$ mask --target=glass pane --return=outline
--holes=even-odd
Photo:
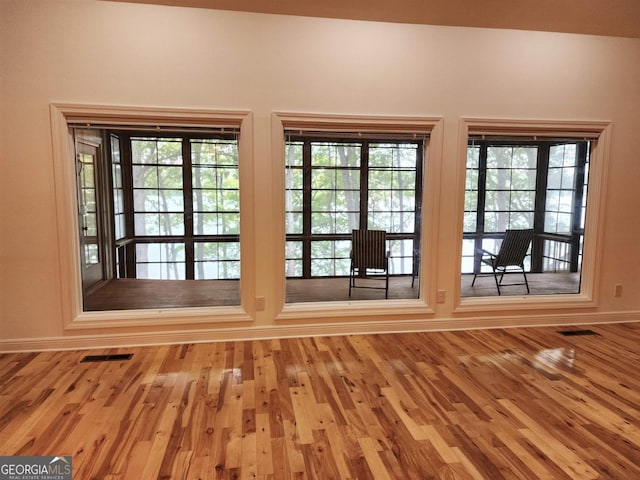
[[[475,211],[471,212],[465,212],[464,215],[464,232],[475,232],[477,227],[477,215]]]
[[[557,224],[556,233],[570,233],[572,230],[571,225],[572,215],[568,213],[559,213],[557,217]]]
[[[285,193],[285,211],[289,212],[294,211],[303,211],[303,192],[295,190],[290,190]]]
[[[517,169],[531,169],[536,168],[537,164],[537,147],[513,147],[513,155],[511,165],[512,168]]]
[[[389,170],[370,170],[368,176],[369,188],[370,190],[381,189],[387,189],[391,188],[393,171]]]
[[[158,174],[158,186],[161,188],[171,188],[182,189],[182,167],[163,166],[157,168]]]
[[[369,229],[390,231],[390,227],[392,223],[391,216],[391,212],[382,212],[370,211],[368,217],[368,225]]]
[[[300,169],[285,169],[285,182],[287,190],[296,189],[303,189],[303,171]]]
[[[136,235],[144,236],[145,235],[161,235],[165,236],[180,235],[184,235],[184,219],[182,214],[166,213],[136,213],[134,216],[134,230]]]
[[[564,167],[563,170],[562,180],[561,184],[561,188],[566,189],[573,189],[575,180],[575,168],[571,167]]]
[[[515,190],[535,190],[536,184],[536,170],[513,170],[511,177],[511,188]]]
[[[302,166],[303,158],[303,144],[300,142],[287,142],[285,149],[285,164],[288,166]]]
[[[486,191],[485,208],[486,211],[504,211],[508,209],[510,191]]]
[[[512,147],[489,147],[487,150],[487,168],[511,168],[511,161]]]
[[[198,139],[196,140],[191,140],[191,156],[193,165],[238,165],[238,159],[237,144],[235,140],[221,139]]]
[[[562,167],[564,163],[564,146],[560,145],[558,146],[554,146],[550,147],[549,160],[549,167]]]
[[[302,250],[302,242],[286,241],[286,258],[302,258],[303,253]]]
[[[318,143],[313,143],[311,147],[311,166],[349,167],[360,167],[360,146],[356,145],[335,143],[328,144]]]
[[[548,191],[546,198],[546,211],[558,211],[560,203],[560,191]]]
[[[368,208],[370,212],[381,211],[389,211],[392,204],[392,193],[387,190],[378,190],[376,191],[370,191],[369,193]]]
[[[312,223],[311,230],[313,234],[325,234],[350,233],[353,228],[357,228],[357,223],[354,224],[354,219],[357,219],[357,212],[324,212],[322,213],[312,213],[311,216]]]
[[[558,224],[557,217],[558,219],[558,214],[554,212],[545,212],[545,232],[550,233],[557,233],[557,228]]]
[[[548,172],[547,185],[547,189],[560,189],[562,182],[562,168],[550,168]]]
[[[302,233],[303,229],[303,213],[286,213],[286,234],[298,234]]]
[[[478,188],[478,182],[479,174],[478,170],[468,170],[466,174],[465,187],[468,190],[477,190]]]
[[[116,188],[122,188],[122,169],[120,164],[113,164],[112,167],[113,187]]]
[[[467,169],[475,169],[479,168],[479,162],[480,148],[476,146],[469,146],[467,149]]]
[[[535,206],[535,191],[511,191],[510,210],[515,211],[527,211],[525,210],[533,211]]]
[[[573,191],[568,191],[562,190],[564,191],[560,191],[560,200],[559,211],[566,212],[571,212],[573,204]]]
[[[124,215],[120,214],[119,214],[117,215],[116,215],[114,220],[115,232],[115,236],[116,240],[122,239],[125,235],[125,219]]]
[[[83,162],[82,166],[81,171],[82,180],[81,181],[84,188],[94,188],[94,168],[93,164],[87,162],[93,162],[93,158],[91,155],[79,154],[83,157],[81,161]]]
[[[508,229],[524,229],[533,228],[533,224],[534,212],[511,212],[508,225],[505,226],[504,230]]]
[[[295,260],[287,259],[285,265],[285,275],[288,277],[300,277],[303,275],[302,260]]]
[[[465,202],[464,209],[467,211],[474,211],[477,209],[478,195],[477,191],[468,191],[466,192],[465,193]]]
[[[239,233],[239,213],[206,213],[194,212],[194,233],[197,235],[221,235],[230,234],[234,235]]]
[[[174,263],[152,263],[136,264],[136,277],[140,279],[176,280],[185,280],[185,264],[176,262]]]
[[[317,191],[313,192],[312,197],[312,201],[311,206],[312,210],[317,212],[322,211],[332,211],[336,209],[336,191],[326,191]]]
[[[212,261],[217,261],[240,260],[240,246],[239,242],[196,242],[194,246],[194,257],[195,261],[203,261],[207,260]]]

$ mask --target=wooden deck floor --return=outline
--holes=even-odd
[[[632,480],[640,477],[640,323],[589,327],[598,335],[562,336],[557,327],[266,340],[83,351],[0,354],[0,455],[72,455],[74,480],[157,479],[417,479],[547,479],[560,480],[609,479]],[[81,364],[85,354],[133,353],[131,360]]]
[[[236,281],[212,280],[154,280],[120,279],[108,283],[85,298],[85,310],[92,311],[131,309],[240,305],[240,283]],[[384,299],[383,290],[354,289],[350,298],[348,294],[348,278],[316,278],[314,279],[291,279],[286,281],[286,303]],[[558,273],[528,274],[532,295],[579,293],[579,274]],[[478,278],[475,286],[471,287],[472,275],[463,275],[461,281],[461,293],[462,297],[485,296],[497,296],[497,291],[493,278],[486,277]],[[416,299],[419,294],[419,282],[417,278],[412,286],[412,277],[405,276],[390,278],[389,299]],[[503,295],[525,295],[526,291],[525,286],[503,287]]]

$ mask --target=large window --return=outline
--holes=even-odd
[[[423,142],[403,139],[357,139],[352,136],[323,138],[317,136],[288,135],[285,156],[286,172],[285,176],[286,188],[285,206],[286,214],[286,277],[291,278],[345,277],[349,275],[350,263],[351,233],[353,229],[385,230],[387,234],[391,275],[410,277],[417,272],[420,238],[420,205],[423,164]]]
[[[91,306],[94,299],[110,289],[114,289],[113,299],[118,298],[116,280],[238,280],[240,276],[240,220],[238,144],[235,133],[183,133],[167,131],[160,133],[142,130],[85,129],[76,133],[78,138],[90,137],[95,144],[96,155],[78,155],[78,194],[84,207],[82,218],[91,220],[92,238],[98,238],[97,231],[102,231],[99,251],[109,252],[104,263],[100,265],[101,275],[94,275],[98,289],[85,290],[85,306]],[[225,299],[224,303],[240,301],[236,282],[234,300]],[[156,291],[162,296],[160,284],[147,289]]]
[[[239,279],[239,186],[237,145],[235,139],[221,138],[199,138],[131,136],[123,138],[130,143],[133,208],[133,231],[131,236],[135,239],[135,272],[129,270],[125,276],[152,279]]]
[[[541,288],[538,293],[580,293],[581,247],[584,234],[584,222],[587,205],[587,188],[589,154],[591,142],[585,140],[561,139],[538,140],[510,138],[472,138],[467,147],[467,168],[465,198],[462,273],[490,273],[492,268],[481,260],[480,250],[498,252],[504,233],[507,229],[534,229],[535,236],[525,261],[525,271],[533,273],[548,273],[565,272],[573,276],[539,277]],[[483,289],[463,288],[463,295],[474,296]]]

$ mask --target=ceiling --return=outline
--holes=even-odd
[[[545,31],[629,37],[640,38],[640,0],[156,0],[155,0],[109,0],[125,2],[277,14],[404,23]]]

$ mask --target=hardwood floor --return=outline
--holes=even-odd
[[[564,328],[572,331],[589,328],[597,335],[562,336],[559,327],[304,338],[131,348],[107,350],[5,354],[0,356],[0,455],[73,455],[74,479],[367,479],[611,479],[632,480],[640,477],[640,323]],[[85,354],[133,353],[131,360],[81,363]]]

